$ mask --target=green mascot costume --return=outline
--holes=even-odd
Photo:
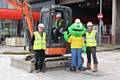
[[[64,37],[65,41],[69,42],[68,41],[69,37],[72,35],[77,36],[75,37],[83,36],[85,34],[86,30],[85,26],[81,23],[79,19],[76,19],[75,23],[72,24],[72,25],[68,27],[68,31],[65,31],[64,33]],[[86,53],[86,45],[85,43],[83,49],[84,53]]]
[[[81,54],[82,48],[84,44],[83,35],[85,34],[86,30],[86,29],[82,23],[81,24],[80,19],[76,19],[75,22],[76,23],[74,23],[70,26],[68,27],[68,31],[65,31],[64,34],[64,38],[67,42],[71,44],[71,48],[72,60],[70,70],[72,71],[76,71],[78,68],[78,70],[82,70],[83,72],[84,68],[82,66],[82,59],[81,61],[82,57]],[[84,49],[85,51],[85,46]]]
[[[75,23],[74,23],[70,26],[68,27],[68,31],[65,31],[64,34],[64,38],[67,42],[68,40],[71,34],[72,35],[78,37],[83,36],[85,34],[86,30],[85,26],[81,23],[79,19],[76,19]]]

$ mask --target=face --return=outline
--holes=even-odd
[[[43,32],[44,28],[40,27],[38,29],[39,32]]]
[[[91,32],[92,30],[92,26],[89,26],[88,28],[88,32]]]
[[[77,24],[75,28],[78,30],[82,29],[81,28],[79,24],[80,23],[75,23]]]
[[[83,25],[81,24],[83,23],[73,23],[73,25],[69,27],[72,27],[70,28],[69,28],[69,32],[73,35],[77,37],[82,36],[83,36],[83,32],[84,34],[86,30],[85,29]]]
[[[57,21],[58,20],[62,17],[56,17]]]

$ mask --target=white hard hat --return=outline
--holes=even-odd
[[[44,28],[44,24],[41,23],[38,25],[38,29],[40,27]]]
[[[93,26],[93,23],[92,22],[88,22],[87,25],[88,26]]]
[[[57,16],[55,17],[61,17],[61,14],[59,13],[55,15]]]
[[[80,23],[81,22],[80,19],[75,19],[75,23]]]

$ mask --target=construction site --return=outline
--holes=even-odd
[[[116,79],[114,80],[119,80],[120,72],[119,65],[120,42],[119,33],[120,29],[119,20],[119,9],[120,0],[0,0],[0,69],[1,73],[0,80],[6,80],[10,79],[15,80],[27,80],[25,79],[34,80],[62,80],[60,79],[67,80],[104,80],[108,79],[111,80]],[[81,64],[85,70],[77,68],[77,66],[75,70],[71,70],[73,63],[73,55],[72,48],[73,50],[72,43],[69,43],[69,39],[75,33],[70,32],[70,28],[78,18],[84,29],[80,27],[80,30],[76,30],[79,28],[71,29],[76,31],[77,37],[82,35],[84,45],[81,49]],[[88,65],[88,50],[87,35],[87,31],[89,31],[88,22],[92,22],[93,30],[97,31],[95,36],[96,42],[95,49],[96,47],[95,53],[98,59],[98,70],[94,71],[95,66],[94,57],[92,53],[93,60],[91,66],[90,70],[87,69]],[[42,65],[42,71],[37,72],[36,67],[36,63],[38,55],[35,55],[38,53],[45,54],[39,56],[39,60],[44,56],[44,60]],[[40,26],[45,31],[41,34],[40,32],[39,40],[37,32],[41,31]],[[58,18],[56,16],[61,16],[61,23],[56,22]],[[60,26],[59,30],[59,34],[54,31],[57,31],[56,26]],[[38,45],[42,43],[42,46]],[[92,52],[92,48],[91,50],[90,54]],[[77,61],[78,65],[80,63]],[[67,32],[66,34],[65,36],[65,32]],[[38,46],[34,46],[37,44]],[[94,48],[94,44],[92,44]],[[41,60],[40,62],[39,64],[41,64]]]

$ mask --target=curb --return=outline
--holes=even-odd
[[[120,48],[111,48],[109,49],[97,50],[97,52],[106,51],[108,51],[119,50]]]
[[[18,52],[12,51],[8,51],[10,50],[2,52],[2,54],[8,54],[15,55],[13,54],[18,55],[23,55],[30,54],[30,52],[28,51],[18,51],[20,52],[16,51]],[[120,49],[120,47],[116,48],[107,48],[99,49],[98,47],[97,52],[105,51],[109,51],[118,50]]]
[[[16,51],[4,51],[6,52],[2,52],[2,54],[11,54],[12,55],[14,54],[17,55],[15,54],[19,55],[23,55],[30,54],[30,52],[24,51],[14,52]]]

